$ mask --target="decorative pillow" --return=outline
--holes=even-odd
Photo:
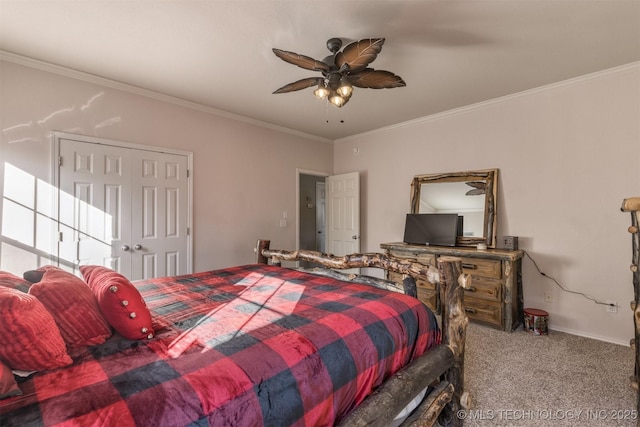
[[[13,289],[0,286],[0,344],[0,358],[12,369],[31,371],[38,371],[56,368],[71,364],[72,360],[67,352],[65,344],[52,316],[43,305],[35,296]]]
[[[111,328],[102,314],[95,296],[90,288],[79,277],[58,268],[49,268],[45,269],[41,280],[30,287],[29,293],[37,297],[38,299],[52,315],[66,344],[71,348],[103,344],[111,335]]]
[[[18,386],[16,381],[10,368],[4,364],[5,363],[0,362],[0,399],[21,395],[22,393],[21,389]]]
[[[151,339],[154,335],[150,313],[145,302],[137,289],[132,285],[130,281],[120,274],[105,267],[93,265],[89,266],[81,266],[80,269],[87,283],[97,297],[98,303],[105,318],[114,329],[127,339]]]
[[[8,272],[0,271],[0,286],[3,286],[19,290],[26,293],[29,289],[32,284],[25,280],[21,278]]]

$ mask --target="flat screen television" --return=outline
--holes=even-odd
[[[462,229],[461,218],[456,214],[440,214],[433,213],[429,214],[407,214],[406,219],[404,237],[404,242],[410,244],[414,244],[444,246],[455,246],[457,237]]]

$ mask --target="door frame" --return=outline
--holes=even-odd
[[[298,250],[300,249],[300,206],[301,201],[300,194],[300,179],[301,175],[308,175],[322,177],[326,178],[326,177],[332,175],[327,172],[318,171],[296,168],[296,182],[295,180],[296,190],[295,192],[296,196],[295,223],[295,249]],[[296,261],[296,266],[298,263]]]
[[[70,133],[57,131],[51,131],[51,160],[52,182],[55,190],[59,192],[60,186],[59,166],[60,150],[60,140],[64,139],[68,139],[83,143],[89,143],[112,146],[123,148],[184,156],[187,158],[188,177],[187,182],[187,195],[188,199],[187,206],[187,226],[189,231],[187,235],[187,261],[186,261],[188,273],[193,272],[193,185],[193,153],[182,150],[163,147],[140,144]],[[55,221],[59,223],[60,219],[58,201],[57,195],[53,198],[54,208],[56,215]],[[58,259],[59,253],[56,248],[56,253],[55,258]],[[53,242],[57,245],[57,240]]]

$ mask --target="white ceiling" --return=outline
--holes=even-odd
[[[172,1],[154,0],[0,0],[0,49],[187,100],[215,109],[333,140],[561,81],[640,60],[640,0],[346,0],[342,1],[260,0],[176,0]],[[273,96],[273,90],[301,78],[319,75],[279,60],[270,50],[274,47],[321,59],[329,54],[325,40],[339,36],[347,42],[372,37],[386,37],[386,44],[371,67],[394,72],[406,80],[407,87],[381,90],[356,88],[352,100],[340,110],[314,98],[311,89]]]

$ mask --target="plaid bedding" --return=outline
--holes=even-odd
[[[20,384],[24,395],[0,401],[0,426],[44,426],[200,426],[329,426],[346,414],[395,371],[439,342],[440,335],[434,315],[417,299],[363,285],[343,282],[294,270],[265,265],[249,265],[174,277],[167,277],[135,282],[151,310],[157,333],[154,339],[147,341],[129,341],[116,334],[104,344],[73,355],[74,364],[65,368],[38,373]]]

